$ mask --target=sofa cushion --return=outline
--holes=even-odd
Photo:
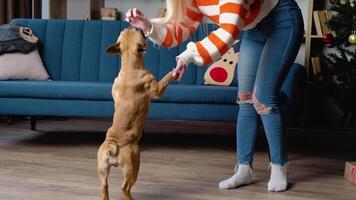
[[[63,81],[0,81],[0,97],[32,98],[51,99],[71,99],[104,100],[112,99],[111,90],[112,83],[85,82]]]
[[[169,85],[167,89],[163,95],[158,102],[186,103],[198,103],[219,104],[236,104],[237,93],[238,87],[220,86],[216,86],[194,85],[189,86],[187,85]]]
[[[0,97],[25,98],[57,99],[100,100],[112,100],[111,90],[112,86],[112,83],[92,82],[55,81],[0,81]],[[170,85],[167,89],[165,93],[158,102],[185,103],[231,104],[235,103],[236,99],[237,87],[206,86],[200,85]]]

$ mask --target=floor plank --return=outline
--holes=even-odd
[[[255,184],[233,190],[221,191],[216,187],[219,181],[232,175],[232,171],[235,160],[235,148],[234,125],[226,123],[206,123],[162,122],[158,121],[147,124],[145,136],[141,146],[142,154],[142,164],[137,184],[133,188],[134,199],[154,200],[161,199],[188,200],[233,200],[261,199],[286,200],[356,200],[356,185],[352,185],[343,179],[344,160],[356,160],[354,148],[355,135],[344,135],[315,133],[296,130],[288,131],[288,142],[290,163],[289,168],[290,188],[287,192],[279,193],[267,193],[266,186],[269,174],[268,165],[267,147],[265,137],[261,134],[257,142],[254,166]],[[72,119],[68,120],[39,120],[38,125],[38,131],[30,131],[28,122],[18,121],[13,125],[0,124],[0,200],[43,200],[47,199],[64,200],[89,200],[100,199],[96,169],[96,152],[104,137],[105,131],[110,125],[110,120],[83,119]],[[121,174],[120,169],[114,169],[110,177],[110,192],[113,199],[122,199],[122,195],[119,189],[121,184]]]

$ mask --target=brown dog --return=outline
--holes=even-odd
[[[115,110],[112,127],[108,129],[104,143],[100,147],[98,151],[98,170],[101,183],[101,189],[103,196],[103,200],[109,200],[108,183],[108,177],[111,166],[117,167],[119,164],[122,168],[123,178],[122,190],[127,200],[132,200],[131,191],[131,187],[135,184],[138,174],[140,162],[139,140],[140,140],[144,127],[149,108],[150,99],[158,99],[163,93],[170,81],[174,79],[172,72],[168,73],[161,81],[157,82],[154,77],[144,66],[144,53],[147,46],[146,39],[141,30],[132,28],[121,32],[116,44],[108,48],[107,52],[111,54],[120,54],[122,58],[121,61],[121,69],[117,78],[116,78],[112,88],[112,93],[115,104]]]

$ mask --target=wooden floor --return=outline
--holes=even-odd
[[[257,142],[254,167],[255,184],[237,189],[225,191],[220,191],[216,185],[219,181],[232,175],[232,171],[235,160],[235,147],[234,126],[230,124],[216,124],[212,123],[190,124],[179,122],[162,123],[157,121],[148,124],[142,146],[142,164],[138,181],[132,190],[136,200],[164,200],[168,199],[181,200],[243,200],[247,199],[282,200],[356,200],[356,186],[349,183],[343,179],[344,160],[356,160],[355,146],[356,134],[342,134],[338,135],[330,132],[306,132],[290,129],[288,133],[290,187],[288,191],[281,193],[273,193],[267,192],[266,185],[269,173],[265,138],[261,134]],[[0,200],[96,200],[100,199],[96,169],[96,152],[99,145],[104,139],[104,130],[110,125],[110,121],[87,119],[71,119],[66,121],[50,120],[43,120],[38,123],[38,131],[30,131],[28,122],[19,121],[12,125],[0,124]],[[122,199],[122,195],[119,189],[121,184],[121,174],[119,169],[113,169],[110,178],[110,190],[112,199]]]

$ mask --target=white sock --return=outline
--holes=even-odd
[[[282,166],[271,164],[270,163],[271,169],[271,174],[270,179],[268,183],[268,191],[277,192],[285,191],[287,188],[287,167],[286,165]]]
[[[231,177],[230,178],[220,182],[219,184],[219,188],[222,189],[230,189],[238,187],[244,185],[251,184],[252,182],[252,170],[250,166],[250,165],[243,164],[239,164],[236,174]]]

